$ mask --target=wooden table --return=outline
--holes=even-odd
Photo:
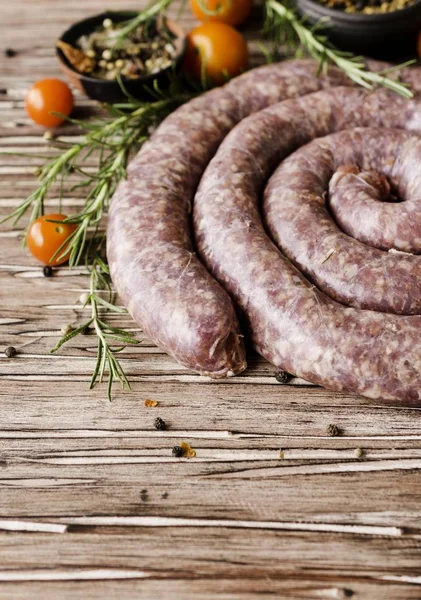
[[[176,599],[329,598],[402,599],[421,598],[421,411],[382,406],[349,395],[335,394],[296,382],[283,386],[275,380],[273,367],[254,357],[245,375],[223,383],[210,382],[185,370],[156,348],[128,317],[119,320],[137,334],[140,345],[124,353],[124,363],[134,390],[124,394],[116,387],[112,404],[107,401],[104,385],[89,391],[88,382],[94,364],[95,342],[93,336],[79,337],[58,355],[49,355],[63,325],[83,322],[83,310],[77,298],[88,288],[84,270],[62,268],[53,279],[45,279],[40,268],[20,246],[24,222],[15,229],[8,223],[0,228],[0,351],[11,344],[20,351],[15,359],[0,358],[0,598],[120,598]],[[0,98],[2,149],[36,153],[45,149],[42,132],[27,119],[23,106],[24,93],[31,81],[58,74],[53,48],[55,37],[72,21],[105,8],[136,7],[140,4],[78,0],[3,0],[1,50],[9,46],[19,50],[15,58],[0,57]],[[0,216],[4,216],[34,188],[34,170],[40,159],[1,156]],[[191,460],[172,458],[171,448],[182,440],[189,442],[198,454]],[[70,213],[82,205],[83,195],[67,193],[64,209]],[[157,432],[152,424],[158,415],[168,423],[168,431]],[[78,113],[92,111],[92,103],[78,96]],[[337,424],[343,435],[328,437],[328,424]],[[160,401],[157,408],[145,408],[146,398]],[[363,458],[356,458],[355,448],[363,448]],[[189,26],[194,22],[188,16],[182,20]],[[76,133],[67,127],[62,134]]]

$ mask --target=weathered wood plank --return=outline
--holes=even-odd
[[[315,578],[310,575],[295,579],[293,573],[283,578],[266,577],[262,579],[243,578],[239,580],[176,578],[149,579],[137,580],[133,579],[128,581],[117,579],[86,581],[79,580],[36,583],[32,582],[18,583],[5,583],[0,588],[0,598],[7,600],[32,600],[37,597],[47,600],[55,600],[59,597],[64,600],[84,600],[88,597],[92,600],[103,600],[104,597],[125,600],[136,598],[158,598],[162,600],[171,600],[178,598],[186,600],[254,600],[261,598],[268,600],[278,600],[282,598],[293,598],[297,600],[344,600],[351,597],[357,600],[419,600],[419,590],[416,586],[406,585],[402,583],[372,581],[368,578],[361,581],[353,578],[321,576]]]
[[[377,524],[388,523],[399,526],[418,527],[420,515],[419,411],[355,407],[353,399],[331,398],[328,404],[324,390],[287,390],[261,386],[259,398],[253,388],[238,384],[234,386],[189,384],[182,387],[162,383],[136,384],[133,394],[118,394],[115,403],[100,402],[101,390],[78,389],[76,398],[73,393],[74,383],[63,383],[55,388],[41,383],[21,384],[17,393],[3,393],[0,454],[3,461],[0,485],[0,500],[4,516],[35,516],[34,507],[44,516],[100,514],[133,515],[145,513],[166,516],[198,516],[209,518],[221,516],[232,518],[283,520],[304,520],[315,522]],[[184,438],[197,450],[197,459],[180,461],[171,457],[171,447]],[[326,427],[332,421],[342,427],[347,438],[327,438]],[[169,424],[168,433],[153,430],[153,420],[158,414]],[[160,401],[156,409],[145,409],[143,402],[146,396]],[[359,445],[367,452],[363,460],[357,460],[352,452]],[[139,500],[142,489],[148,489],[149,506]],[[170,503],[161,496],[169,492]]]
[[[0,397],[3,410],[1,416],[1,430],[64,429],[145,429],[145,418],[152,418],[156,411],[174,427],[176,423],[181,424],[181,429],[227,430],[252,435],[326,436],[326,427],[333,422],[342,428],[345,435],[358,436],[390,436],[420,435],[420,411],[415,409],[383,407],[352,396],[329,393],[319,388],[298,388],[282,385],[254,387],[238,383],[234,385],[213,382],[206,386],[196,383],[181,385],[150,380],[133,384],[133,393],[115,390],[115,399],[110,405],[105,399],[103,390],[99,385],[90,391],[86,384],[75,386],[64,378],[59,386],[44,382],[26,381],[22,374],[19,385],[0,386]],[[144,408],[144,398],[154,398],[160,402],[159,408],[153,410]]]
[[[412,461],[405,472],[405,460],[400,467],[370,462],[365,465],[366,469],[347,463],[304,464],[279,468],[276,476],[265,476],[265,469],[269,475],[273,464],[259,462],[255,467],[261,471],[260,477],[248,477],[250,464],[240,463],[197,462],[193,464],[177,463],[171,457],[169,444],[168,459],[154,462],[138,463],[135,456],[118,463],[82,464],[50,464],[39,461],[8,461],[0,473],[0,495],[3,516],[13,518],[31,518],[42,515],[50,519],[67,515],[82,516],[89,514],[119,516],[150,515],[187,517],[193,514],[198,518],[223,518],[249,520],[292,521],[375,524],[387,522],[394,526],[419,527],[420,503],[419,474]],[[149,503],[143,501],[144,490],[148,490]],[[405,506],[402,514],[402,491],[405,491]],[[237,473],[235,478],[225,476],[226,471]],[[169,493],[170,502],[161,499]],[[186,439],[196,446],[197,441]],[[391,490],[390,480],[395,483]],[[395,520],[389,521],[392,514]]]
[[[397,581],[399,577],[411,578],[411,571],[419,568],[419,554],[420,540],[412,537],[365,536],[361,535],[321,533],[315,538],[314,533],[249,529],[245,536],[243,528],[205,527],[157,527],[104,529],[91,531],[89,527],[75,525],[64,534],[34,533],[0,533],[0,555],[1,559],[0,582],[14,569],[31,570],[55,569],[59,571],[86,569],[89,560],[89,569],[124,569],[146,573],[145,577],[153,576],[158,560],[162,566],[162,575],[167,578],[170,573],[189,574],[193,579],[200,576],[238,580],[243,577],[261,578],[267,576],[277,578],[295,572],[295,578],[306,573],[323,574],[337,577],[341,574],[363,579],[367,577],[387,581]],[[330,568],[326,569],[326,558],[330,563]],[[200,536],[204,541],[197,545]]]

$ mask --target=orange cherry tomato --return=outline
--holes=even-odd
[[[66,119],[50,113],[54,112],[60,113],[68,117],[73,110],[74,102],[72,92],[67,84],[60,80],[56,79],[43,79],[33,84],[26,95],[25,106],[28,116],[36,123],[48,128],[52,128],[61,124]]]
[[[33,256],[41,262],[47,265],[55,266],[65,262],[69,259],[70,251],[59,260],[58,257],[65,248],[64,246],[57,257],[52,258],[69,236],[77,229],[77,225],[62,223],[52,223],[47,220],[62,221],[67,218],[64,214],[49,214],[40,217],[33,222],[29,227],[26,240],[28,248]]]
[[[217,21],[232,25],[239,25],[243,23],[250,13],[253,4],[253,0],[190,0],[190,6],[193,13],[201,22],[213,21]]]
[[[211,22],[200,25],[191,31],[187,37],[187,45],[184,66],[188,73],[198,80],[205,74],[208,82],[222,83],[227,79],[240,73],[248,64],[248,50],[246,41],[241,34],[229,25],[219,22]]]

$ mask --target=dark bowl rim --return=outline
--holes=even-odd
[[[156,73],[151,73],[143,77],[138,77],[134,79],[122,76],[120,80],[124,83],[139,84],[146,84],[155,80],[160,75],[173,69],[185,53],[186,45],[186,34],[183,27],[175,20],[165,17],[168,24],[175,24],[183,33],[182,37],[177,35],[177,38],[182,40],[181,48],[177,53],[174,58],[171,65],[162,69]],[[129,10],[116,11],[109,10],[96,14],[74,22],[56,39],[65,41],[63,38],[75,28],[89,21],[109,18],[114,15],[124,15],[129,18],[137,15],[139,11]],[[118,80],[108,80],[97,77],[93,77],[77,70],[65,56],[61,49],[56,46],[56,54],[60,62],[82,80],[98,84],[110,85],[114,84],[118,85]]]
[[[416,0],[410,5],[401,9],[386,13],[367,14],[355,13],[347,13],[343,11],[326,7],[316,0],[300,0],[303,4],[307,3],[317,8],[325,14],[320,16],[330,16],[335,18],[335,20],[360,22],[370,22],[368,21],[377,22],[385,22],[396,16],[403,17],[412,13],[414,9],[421,5],[421,0]]]

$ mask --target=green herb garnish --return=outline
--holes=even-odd
[[[281,44],[286,44],[289,48],[299,52],[305,51],[319,62],[318,72],[322,72],[328,64],[333,64],[340,68],[352,81],[367,89],[371,89],[376,85],[385,87],[407,98],[412,98],[413,94],[406,84],[390,79],[387,75],[392,71],[388,70],[376,72],[366,70],[363,58],[337,49],[330,43],[326,35],[320,32],[328,23],[322,20],[313,27],[308,27],[303,19],[299,17],[294,8],[287,2],[281,3],[276,0],[267,0],[265,4],[266,10],[266,17],[265,30],[272,40]],[[394,68],[398,69],[414,63],[416,61],[410,61]]]
[[[114,380],[120,381],[122,389],[126,387],[130,389],[130,384],[116,354],[121,351],[129,344],[138,344],[133,334],[119,328],[114,327],[106,323],[102,315],[104,312],[125,313],[126,310],[115,305],[114,300],[114,295],[111,284],[108,267],[98,254],[93,260],[90,270],[90,290],[85,305],[90,305],[91,311],[90,319],[77,328],[64,335],[50,353],[56,353],[60,347],[78,335],[86,333],[89,328],[93,328],[98,339],[97,358],[95,368],[91,378],[90,389],[98,381],[102,383],[106,369],[108,370],[108,398],[111,402],[112,384]],[[107,294],[106,300],[98,293],[105,290]]]

